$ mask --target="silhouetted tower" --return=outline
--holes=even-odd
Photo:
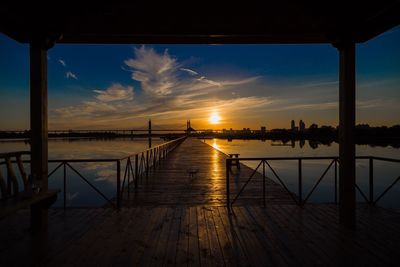
[[[291,122],[291,130],[294,131],[295,131],[295,122],[293,119]]]
[[[192,133],[192,132],[196,132],[195,131],[191,126],[191,124],[190,120],[187,120],[187,127],[186,132],[188,135]]]
[[[262,133],[260,134],[265,134],[266,132],[266,127],[265,126],[261,126],[260,132]]]
[[[148,140],[149,148],[153,147],[152,146],[152,142],[151,138],[152,140],[151,125],[151,120],[149,120],[148,125]]]
[[[304,131],[305,129],[305,124],[301,119],[299,122],[299,129],[300,131]]]

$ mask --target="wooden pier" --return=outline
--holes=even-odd
[[[170,156],[152,171],[150,171],[148,177],[141,177],[138,190],[131,186],[129,187],[129,196],[127,190],[123,193],[123,206],[140,206],[149,205],[153,206],[168,205],[191,205],[226,206],[226,161],[227,155],[209,145],[202,142],[198,139],[188,138],[172,152]],[[250,184],[246,188],[238,200],[237,204],[262,204],[262,175],[257,172]],[[272,204],[293,204],[293,200],[281,186],[269,179],[266,179],[266,202]],[[234,196],[240,189],[254,170],[242,164],[239,172],[236,166],[232,166],[230,183],[231,195]],[[192,175],[189,173],[193,171]]]
[[[362,205],[357,206],[357,228],[353,232],[339,226],[339,207],[332,204],[307,204],[302,207],[295,204],[286,191],[271,180],[267,180],[267,206],[263,206],[262,199],[261,174],[256,176],[229,212],[225,204],[225,154],[198,140],[188,138],[178,147],[158,166],[140,181],[137,190],[132,186],[124,191],[122,209],[118,211],[108,207],[93,209],[50,209],[48,235],[31,235],[27,230],[29,223],[29,212],[22,210],[17,214],[0,221],[0,266],[29,266],[33,265],[56,266],[157,266],[163,265],[188,266],[398,266],[397,257],[400,246],[400,213],[377,207]],[[230,186],[233,194],[238,190],[253,170],[241,164],[240,173],[233,166]],[[189,169],[198,170],[191,175]]]

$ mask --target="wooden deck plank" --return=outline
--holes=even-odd
[[[213,222],[218,235],[219,242],[221,251],[223,255],[224,261],[224,266],[230,266],[234,265],[245,266],[247,262],[241,246],[237,244],[236,237],[233,237],[231,232],[227,229],[228,225],[227,226],[226,218],[222,218],[218,207],[212,207],[213,218]]]
[[[151,231],[143,238],[146,240],[144,250],[139,262],[138,265],[145,266],[149,266],[158,264],[162,264],[163,259],[166,247],[168,233],[172,218],[174,210],[171,208],[164,207],[162,208],[158,208],[152,215],[152,219],[147,222],[151,229]]]
[[[171,225],[168,237],[168,242],[163,263],[164,266],[175,266],[176,264],[176,257],[178,246],[179,240],[181,237],[181,230],[180,232],[181,224],[181,220],[183,209],[182,207],[178,207],[174,209],[174,213],[172,219]]]
[[[214,260],[216,266],[223,266],[225,261],[224,256],[222,252],[218,235],[215,225],[213,220],[212,207],[203,207],[202,210],[204,214],[205,225],[205,229],[207,233],[210,249],[211,256]]]
[[[193,266],[200,266],[200,244],[199,239],[198,224],[197,207],[187,207],[187,211],[188,210],[190,214],[189,221],[189,230],[188,237],[189,235],[188,245],[187,264]]]
[[[191,210],[182,208],[181,213],[181,217],[179,230],[179,238],[177,242],[176,249],[175,261],[175,265],[181,266],[183,265],[187,265],[188,261],[189,238],[190,216],[190,211]]]
[[[211,251],[210,250],[210,244],[208,239],[208,235],[206,229],[206,224],[204,216],[203,207],[202,207],[197,206],[196,209],[198,228],[199,253],[200,255],[200,265],[203,266],[215,266],[215,262],[211,255],[212,255]]]

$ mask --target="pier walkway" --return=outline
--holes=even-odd
[[[134,189],[133,184],[129,190],[129,198],[127,190],[123,193],[124,198],[123,206],[139,206],[150,205],[154,206],[167,205],[191,205],[226,206],[226,161],[227,155],[209,145],[202,142],[198,139],[188,138],[180,145],[163,161],[159,167],[149,173],[148,177],[142,177],[138,189]],[[239,198],[235,205],[252,204],[262,204],[263,188],[263,178],[261,174],[257,172]],[[272,204],[294,204],[289,194],[284,190],[282,186],[269,179],[266,179],[266,202]],[[232,166],[230,183],[231,197],[235,196],[254,170],[242,164],[239,172],[236,166]],[[189,175],[191,170],[194,170],[195,174]]]
[[[23,211],[0,222],[0,266],[7,266],[118,266],[344,266],[398,266],[398,253],[400,246],[400,213],[377,207],[362,205],[357,206],[357,228],[354,232],[343,229],[338,224],[338,206],[331,204],[307,204],[302,207],[295,205],[286,192],[271,180],[267,180],[267,206],[261,204],[260,176],[256,177],[229,213],[225,205],[225,155],[198,140],[187,139],[163,161],[161,165],[140,182],[137,190],[130,188],[129,196],[124,192],[123,208],[118,211],[107,207],[94,209],[51,209],[49,213],[49,230],[47,235],[33,236],[26,230],[29,224],[29,211]],[[241,174],[231,181],[232,195],[243,182]],[[251,169],[242,164],[240,173],[251,173]],[[195,168],[199,171],[191,177],[186,171],[190,168]]]

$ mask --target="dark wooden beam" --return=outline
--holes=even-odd
[[[399,24],[400,0],[383,0],[350,7],[346,1],[311,1],[285,0],[268,2],[268,8],[262,3],[243,3],[239,5],[230,2],[224,3],[203,3],[195,8],[166,2],[155,11],[152,4],[145,1],[114,1],[105,3],[85,4],[80,1],[74,4],[69,1],[63,5],[59,3],[48,3],[40,9],[36,3],[26,4],[16,0],[4,4],[0,10],[0,31],[20,42],[30,42],[39,32],[55,35],[64,35],[58,42],[67,43],[96,43],[113,44],[126,43],[130,44],[177,43],[183,44],[246,43],[278,43],[331,43],[345,32],[356,42],[364,42]]]
[[[340,174],[339,179],[339,198],[340,220],[341,224],[347,228],[354,229],[356,224],[355,217],[356,210],[355,181],[355,143],[354,139],[355,121],[355,42],[343,42],[336,45],[339,51],[340,62],[339,63],[339,149],[339,155],[340,161],[339,170]]]
[[[30,43],[30,116],[31,138],[31,174],[34,182],[39,187],[42,192],[47,192],[48,186],[47,176],[48,174],[48,122],[48,113],[47,78],[47,48],[43,40],[38,39]]]

